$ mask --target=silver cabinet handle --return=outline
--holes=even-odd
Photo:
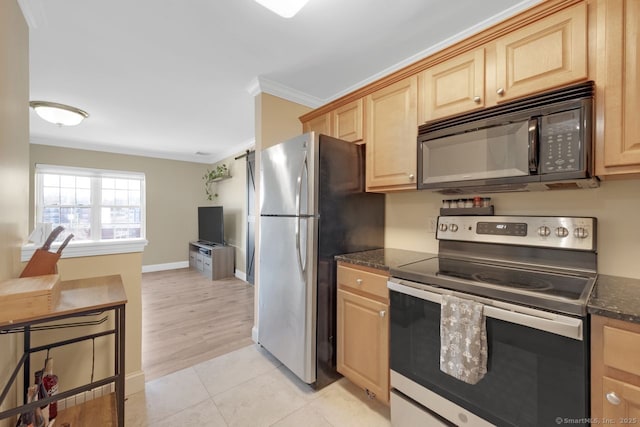
[[[413,181],[415,177],[416,176],[412,173],[408,175],[409,179],[409,180]]]
[[[386,312],[387,311],[383,310],[379,312],[379,316],[382,318],[385,317],[386,313]]]
[[[356,280],[356,284],[358,285],[362,285],[363,281],[363,280],[359,278],[357,279]]]
[[[621,399],[617,396],[615,392],[614,393],[613,391],[606,394],[606,398],[608,401],[610,403],[614,405],[618,405],[621,403]]]
[[[497,94],[501,96],[504,95],[505,91],[503,88],[498,88],[496,92]]]
[[[479,96],[475,96],[473,99],[474,102],[476,103],[480,103],[481,101],[481,97]]]

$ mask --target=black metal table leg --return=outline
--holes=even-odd
[[[24,325],[23,344],[23,351],[27,356],[24,363],[23,374],[23,404],[27,404],[28,400],[27,393],[28,395],[28,388],[30,384],[30,370],[31,350],[30,335],[31,331],[30,329],[30,325]]]
[[[123,305],[116,310],[116,363],[116,373],[117,377],[116,384],[116,400],[118,424],[119,427],[124,427],[124,418],[125,382],[125,306]]]

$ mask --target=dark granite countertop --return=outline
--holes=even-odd
[[[607,275],[599,275],[588,303],[588,313],[636,323],[640,323],[640,279],[627,278]],[[360,252],[337,255],[335,260],[386,271],[402,265],[438,256],[437,254],[390,248],[384,248]]]
[[[437,256],[437,254],[390,248],[386,248],[339,255],[335,256],[336,260],[381,270],[387,271],[391,268],[429,258]]]
[[[599,275],[588,304],[588,313],[636,323],[640,323],[640,279],[636,279],[605,275]]]

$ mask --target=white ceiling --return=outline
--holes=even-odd
[[[30,113],[31,142],[34,143],[211,163],[249,148],[254,142],[254,94],[259,90],[313,107],[317,107],[535,4],[538,0],[312,0],[292,19],[281,18],[251,0],[19,0],[30,28],[30,98],[67,104],[89,111],[90,117],[77,127],[57,127]]]

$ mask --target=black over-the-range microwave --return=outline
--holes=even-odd
[[[418,128],[418,188],[438,191],[444,194],[478,193],[597,187],[599,182],[593,174],[592,140],[593,136],[593,102],[594,84],[590,81],[447,119],[428,122]]]

